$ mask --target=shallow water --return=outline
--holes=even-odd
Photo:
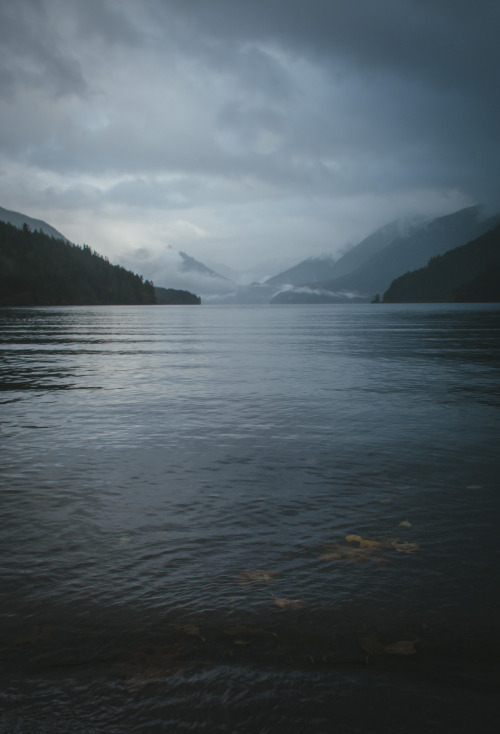
[[[454,719],[456,731],[492,724],[498,639],[498,551],[500,384],[500,307],[492,306],[381,306],[61,308],[0,310],[1,541],[3,698],[0,731],[332,731],[396,731],[436,731]]]

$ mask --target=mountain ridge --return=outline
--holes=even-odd
[[[380,227],[351,248],[337,259],[332,255],[317,256],[305,259],[294,266],[266,280],[264,285],[279,286],[292,285],[313,287],[318,284],[346,275],[362,265],[375,254],[390,244],[399,236],[415,228],[418,223],[422,223],[423,217],[408,219],[398,219]],[[330,272],[325,275],[325,270]]]
[[[383,296],[383,303],[456,302],[500,302],[500,224],[477,238],[463,245],[431,258],[425,267],[405,273],[394,280]]]
[[[26,215],[22,213],[0,207],[0,221],[7,222],[19,229],[21,229],[25,223],[31,230],[39,230],[51,237],[62,240],[66,242],[71,242],[67,238],[56,229],[43,220],[37,219]]]
[[[0,207],[0,306],[84,305],[127,304],[141,305],[146,304],[174,305],[197,304],[201,302],[198,296],[185,290],[155,288],[152,282],[119,265],[112,265],[108,259],[86,245],[81,246],[73,244],[59,232],[42,220],[35,219],[19,212],[13,212]]]
[[[383,293],[394,279],[405,272],[424,266],[429,259],[468,242],[491,228],[498,216],[487,219],[481,219],[481,206],[471,206],[429,221],[408,236],[398,238],[373,256],[361,267],[347,275],[333,281],[326,282],[321,285],[326,289],[339,290],[345,289],[357,291],[369,299],[377,293]]]
[[[347,274],[338,278],[306,284],[312,291],[319,289],[332,294],[331,300],[337,302],[345,292],[344,302],[348,302],[356,296],[368,301],[388,288],[393,280],[408,271],[424,266],[429,259],[461,245],[479,236],[500,221],[500,215],[482,218],[482,206],[476,205],[427,221],[411,230],[408,234],[397,237],[366,260],[364,264]],[[271,300],[275,303],[283,303],[304,302],[304,294],[299,294],[295,302],[293,292],[288,291],[285,295],[279,294]],[[311,302],[315,302],[316,296],[311,293]]]
[[[377,229],[337,259],[332,255],[310,257],[262,282],[239,286],[234,282],[186,253],[170,246],[159,252],[146,249],[138,249],[121,258],[122,265],[133,268],[163,284],[155,289],[161,303],[170,303],[176,290],[186,303],[186,292],[198,299],[191,290],[202,294],[205,303],[332,303],[367,302],[387,291],[392,282],[404,274],[425,267],[430,260],[469,242],[500,223],[500,213],[484,218],[481,206],[476,205],[433,219],[419,218],[396,220]],[[69,244],[69,240],[46,222],[0,207],[0,218],[5,217],[14,227],[30,229]]]
[[[60,238],[55,238],[39,230],[31,231],[28,225],[21,229],[10,223],[0,222],[0,306],[112,305],[144,305],[157,303],[152,283],[118,265],[111,265],[108,260],[86,245],[80,247]]]

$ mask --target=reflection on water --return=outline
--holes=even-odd
[[[66,731],[148,731],[202,729],[213,731],[330,731],[333,719],[346,731],[366,729],[371,713],[352,719],[352,706],[362,689],[367,712],[375,710],[386,731],[400,731],[402,713],[387,714],[388,685],[402,711],[413,711],[413,732],[451,720],[463,730],[471,706],[482,711],[483,732],[493,708],[491,675],[498,653],[498,473],[500,308],[488,306],[315,306],[274,308],[61,308],[0,310],[1,550],[3,657],[6,669],[4,729]],[[422,695],[430,702],[425,721],[417,701]]]

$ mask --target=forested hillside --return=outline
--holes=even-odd
[[[59,239],[52,238],[40,231],[31,231],[26,224],[21,230],[8,223],[0,222],[0,306],[84,305],[125,304],[156,304],[156,297],[152,283],[118,265],[113,264],[86,245],[78,246]]]
[[[437,218],[412,231],[407,235],[397,238],[350,274],[321,285],[325,289],[335,291],[344,290],[373,295],[387,290],[394,279],[407,272],[424,267],[430,258],[437,257],[478,237],[498,224],[500,219],[498,214],[485,220],[481,214],[481,207],[475,206],[466,208],[452,214]]]
[[[431,259],[426,267],[407,273],[394,280],[382,299],[386,302],[500,302],[500,225],[496,227],[470,242]]]
[[[158,305],[200,305],[202,301],[200,297],[186,290],[159,287],[155,287],[154,289]]]

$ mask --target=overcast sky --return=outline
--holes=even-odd
[[[438,215],[481,201],[498,209],[500,182],[500,3],[495,0],[91,0],[0,0],[0,205],[47,221],[77,243],[85,242],[116,261],[122,253],[136,249],[155,251],[171,245],[210,265],[223,263],[241,270],[265,260],[285,265],[324,252],[335,253],[396,217],[416,213]]]

